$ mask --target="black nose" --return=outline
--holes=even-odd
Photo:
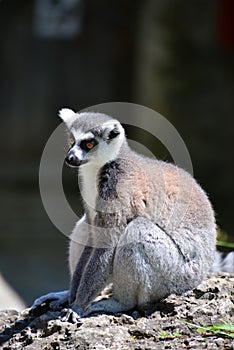
[[[66,163],[70,166],[71,166],[75,167],[80,165],[81,163],[81,161],[75,156],[74,152],[69,152],[66,157],[65,160]]]

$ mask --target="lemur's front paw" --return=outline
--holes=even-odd
[[[59,310],[63,309],[66,304],[68,304],[68,299],[69,293],[66,289],[66,291],[56,292],[49,293],[40,297],[34,301],[34,302],[30,309],[33,311],[34,310],[47,304],[51,309],[55,310]]]

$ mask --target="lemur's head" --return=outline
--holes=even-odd
[[[73,167],[78,167],[85,164],[91,163],[95,163],[101,166],[110,161],[115,159],[118,155],[121,147],[125,138],[125,133],[123,128],[118,121],[104,114],[100,113],[87,112],[81,113],[76,113],[70,109],[65,108],[59,111],[60,118],[65,122],[69,132],[69,140],[70,148],[65,159],[67,164]]]

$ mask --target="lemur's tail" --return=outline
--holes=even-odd
[[[227,255],[223,253],[217,251],[215,255],[215,260],[210,272],[223,272],[234,273],[234,251],[227,254]]]

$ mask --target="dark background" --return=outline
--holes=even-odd
[[[1,163],[0,181],[1,201],[0,261],[2,274],[29,305],[36,296],[49,291],[67,288],[69,280],[67,264],[67,240],[51,223],[41,203],[38,182],[38,172],[41,154],[48,137],[59,123],[56,115],[59,108],[68,106],[77,111],[96,104],[114,101],[132,102],[150,107],[164,115],[177,129],[185,141],[193,162],[195,176],[208,193],[217,214],[217,221],[222,230],[228,233],[228,240],[234,241],[233,221],[234,195],[234,167],[233,156],[234,134],[234,6],[232,0],[173,0],[66,0],[1,0],[0,5],[0,108],[1,114],[0,141]],[[63,23],[67,24],[68,30],[63,30]]]

